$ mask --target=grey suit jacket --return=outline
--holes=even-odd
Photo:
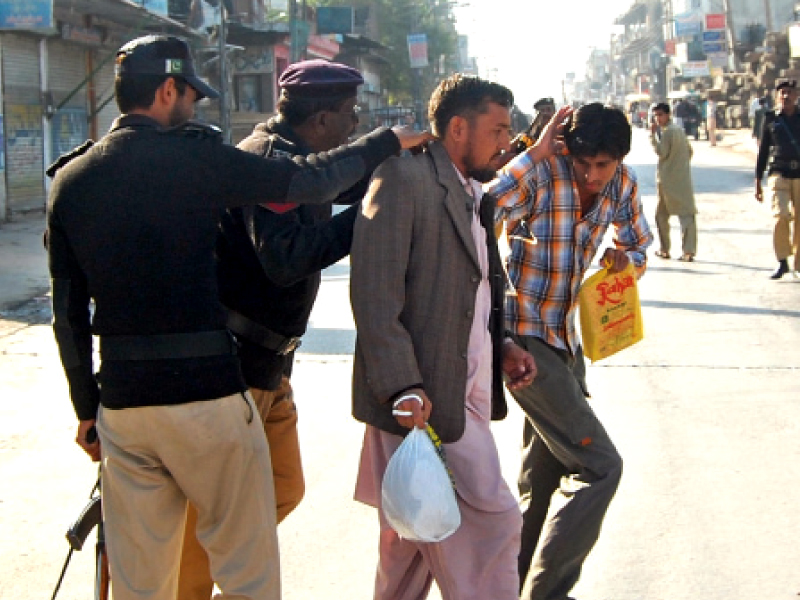
[[[430,423],[445,443],[455,442],[464,434],[468,344],[480,274],[467,205],[470,200],[444,147],[434,142],[425,153],[412,157],[389,159],[376,171],[356,222],[351,255],[351,300],[357,328],[357,336],[353,382],[353,414],[356,419],[401,436],[408,433],[391,414],[393,399],[403,391],[416,386],[423,386],[433,405]],[[494,345],[493,419],[502,419],[508,412],[502,389],[501,360],[503,329],[502,301],[505,281],[493,231],[494,200],[485,195],[479,212],[487,234],[493,307],[490,323]]]

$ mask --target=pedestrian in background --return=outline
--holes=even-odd
[[[380,527],[378,568],[373,599],[378,600],[423,600],[435,580],[447,600],[518,600],[517,560],[521,521],[518,505],[501,474],[499,459],[489,422],[507,415],[501,376],[505,374],[513,387],[528,385],[536,372],[532,357],[508,339],[504,340],[502,301],[505,280],[493,232],[494,199],[482,195],[480,182],[492,179],[503,151],[509,150],[513,97],[507,87],[458,73],[442,81],[431,96],[428,115],[438,140],[417,156],[390,160],[376,172],[356,222],[351,260],[351,298],[357,333],[353,381],[353,415],[366,426],[355,499],[378,508]],[[423,427],[428,420],[443,442],[447,460],[454,477],[461,524],[454,534],[438,543],[423,543],[402,539],[386,520],[381,505],[381,483],[388,462],[411,427]]]
[[[47,243],[52,284],[53,328],[79,423],[76,442],[95,460],[102,458],[103,513],[114,600],[176,600],[180,551],[188,500],[198,509],[197,535],[211,558],[213,576],[225,596],[256,600],[277,600],[281,597],[273,481],[268,444],[243,378],[217,292],[214,253],[219,217],[225,208],[263,202],[327,202],[369,174],[382,160],[402,149],[401,136],[386,130],[312,159],[264,158],[224,145],[218,130],[190,122],[197,99],[219,95],[197,77],[187,42],[174,36],[145,36],[125,44],[116,55],[115,99],[122,114],[105,137],[93,146],[88,144],[58,162],[47,210]],[[93,335],[99,336],[100,366],[96,374],[93,363]],[[409,145],[419,144],[420,136],[408,136]]]
[[[534,108],[537,112],[531,127],[531,132],[529,137],[534,141],[539,138],[544,128],[551,119],[555,113],[556,107],[553,97],[542,97],[534,104]]]
[[[800,259],[797,254],[800,247],[800,114],[797,107],[798,92],[796,80],[782,79],[777,82],[776,88],[777,102],[781,108],[778,113],[771,111],[765,113],[762,135],[757,156],[755,194],[757,201],[763,202],[762,180],[764,173],[768,172],[768,183],[775,222],[773,232],[773,247],[779,265],[770,278],[777,281],[791,270],[787,259],[794,254],[794,272],[800,268]]]
[[[359,201],[367,189],[368,177],[360,183],[335,201],[354,205],[333,217],[331,203],[310,206],[267,203],[253,207],[230,208],[222,215],[216,253],[220,297],[227,313],[227,326],[236,336],[243,376],[257,408],[269,443],[278,524],[300,503],[305,490],[297,428],[297,413],[290,381],[295,349],[305,331],[321,279],[320,270],[348,255]],[[281,93],[276,116],[258,126],[237,147],[258,156],[277,157],[303,156],[330,150],[346,142],[357,126],[357,87],[364,82],[360,72],[348,66],[319,59],[291,64],[278,78]],[[197,513],[192,506],[187,514],[186,531],[182,553],[178,600],[210,600],[214,588],[208,556],[195,535]],[[391,152],[392,140],[387,138],[387,151]]]
[[[693,150],[683,130],[671,122],[669,104],[660,102],[653,107],[653,118],[650,128],[650,142],[658,157],[656,183],[658,200],[656,208],[655,219],[661,248],[655,252],[656,256],[669,260],[671,247],[669,218],[678,215],[681,230],[682,254],[677,260],[688,262],[693,262],[697,249],[696,206],[692,182],[691,161]]]
[[[752,137],[756,139],[760,145],[761,137],[762,139],[765,116],[768,110],[767,103],[767,99],[761,96],[758,100],[758,108],[755,110],[753,118],[753,124]]]
[[[579,577],[583,563],[598,538],[605,513],[615,493],[622,473],[622,460],[605,429],[589,405],[583,354],[575,324],[579,288],[610,226],[616,231],[612,246],[602,252],[601,263],[608,264],[611,272],[620,272],[632,261],[639,276],[645,271],[646,249],[653,240],[644,215],[634,172],[621,162],[630,150],[632,127],[621,110],[594,103],[581,106],[572,116],[570,128],[563,124],[573,109],[560,108],[536,145],[509,162],[496,180],[487,186],[488,193],[499,198],[496,219],[523,220],[528,229],[510,238],[511,252],[507,271],[515,294],[506,295],[507,329],[534,358],[540,374],[531,385],[511,390],[525,414],[522,464],[519,487],[523,510],[522,542],[519,558],[522,600],[565,600]]]

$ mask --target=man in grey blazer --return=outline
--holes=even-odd
[[[379,509],[380,526],[379,563],[374,596],[376,600],[417,600],[426,596],[434,578],[444,598],[464,600],[517,600],[519,585],[516,562],[519,549],[521,521],[517,503],[500,474],[499,461],[489,425],[491,420],[504,418],[507,409],[503,395],[503,372],[514,389],[531,384],[536,372],[532,356],[504,337],[502,307],[504,276],[493,230],[494,201],[482,195],[480,183],[491,180],[504,153],[509,151],[512,95],[508,88],[473,77],[455,75],[441,82],[430,100],[429,115],[437,141],[417,156],[389,160],[376,171],[356,222],[351,257],[351,299],[358,332],[353,381],[353,415],[367,424],[355,498]],[[380,508],[380,488],[386,464],[411,427],[423,427],[426,420],[441,437],[456,485],[462,525],[452,536],[438,543],[418,543],[403,539],[388,525]]]

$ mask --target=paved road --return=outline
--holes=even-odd
[[[585,600],[788,600],[800,594],[800,533],[795,514],[800,500],[800,384],[800,282],[767,280],[772,264],[769,211],[752,200],[752,156],[697,142],[694,171],[700,213],[699,258],[691,264],[653,259],[641,286],[647,337],[639,345],[589,368],[589,383],[597,410],[626,460],[625,475],[602,535],[574,595]],[[37,599],[49,595],[67,548],[62,534],[83,503],[94,478],[94,469],[73,443],[74,423],[48,326],[29,324],[48,317],[37,302],[0,320],[0,517],[0,598]],[[353,326],[347,301],[347,263],[329,269],[295,373],[308,490],[306,499],[280,528],[286,600],[370,598],[377,543],[376,513],[350,500],[363,428],[348,417]],[[654,161],[643,131],[638,130],[630,163],[636,166],[648,217],[654,214]],[[522,418],[517,409],[495,429],[506,475],[515,480]],[[60,599],[86,598],[90,580],[90,555],[77,554]]]

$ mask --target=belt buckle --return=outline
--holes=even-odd
[[[279,355],[286,355],[300,347],[302,342],[300,337],[290,337],[285,339],[283,343],[279,347],[276,352]]]

